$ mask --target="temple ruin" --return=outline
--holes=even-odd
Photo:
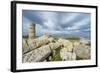
[[[73,60],[77,60],[82,59],[80,60],[86,59],[90,59],[91,57],[90,52],[91,54],[90,49],[90,45],[87,44],[91,43],[86,40],[76,40],[75,42],[75,39],[73,43],[72,40],[67,39],[63,38],[59,38],[61,37],[55,39],[55,37],[49,35],[47,32],[43,35],[39,37],[36,37],[36,28],[35,30],[36,24],[32,22],[29,27],[28,32],[29,32],[28,34],[28,38],[24,38],[23,36],[22,45],[23,43],[22,48],[22,62],[24,63],[31,62],[29,63],[33,62],[37,62],[50,61],[64,61]]]

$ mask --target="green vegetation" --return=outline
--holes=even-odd
[[[65,39],[72,40],[80,40],[80,38],[78,37],[70,37]]]
[[[76,59],[77,60],[81,60],[83,59],[77,56]]]
[[[26,36],[22,36],[22,38],[26,38],[27,40],[28,36],[27,34]]]
[[[65,36],[61,35],[63,36],[51,35],[54,39],[58,40],[60,38],[71,40],[80,40],[81,38],[77,36],[70,36],[66,35],[68,36],[64,35]]]
[[[61,48],[60,47],[55,50],[55,54],[53,54],[51,61],[61,61],[62,60],[60,56],[60,50]]]

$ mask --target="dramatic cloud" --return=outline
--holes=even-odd
[[[37,11],[27,10],[23,10],[23,35],[27,35],[28,33],[28,27],[32,21],[33,22],[36,24],[36,35],[39,36],[43,35],[46,31],[47,32],[52,35],[52,34],[59,35],[68,35],[66,34],[74,35],[86,38],[90,38],[90,30],[91,32],[90,28],[91,20],[90,22],[91,17],[90,19],[90,15],[89,13],[85,13],[71,12],[59,12],[43,11]]]

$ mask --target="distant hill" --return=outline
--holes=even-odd
[[[57,39],[58,38],[62,38],[72,40],[78,40],[82,39],[78,36],[66,35],[50,35],[53,37]]]
[[[87,37],[80,37],[80,36],[76,36],[76,35],[70,35],[69,33],[67,36],[66,34],[59,35],[58,33],[57,35],[54,34],[54,35],[50,35],[51,37],[54,37],[55,39],[58,39],[59,38],[69,39],[69,40],[80,40],[80,39],[87,39],[90,40],[90,38],[87,38]],[[23,38],[28,38],[28,35],[24,35]],[[36,36],[36,37],[40,37],[40,36]],[[42,36],[42,35],[41,36]]]

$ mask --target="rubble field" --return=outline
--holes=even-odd
[[[48,36],[44,35],[40,37],[38,37],[33,39],[23,38],[22,43],[22,61],[23,63],[38,62],[43,62],[58,61],[67,61],[71,60],[69,61],[78,60],[84,60],[91,59],[91,42],[89,40],[83,39],[78,39],[70,38],[72,39],[59,38],[61,37],[57,38],[56,38],[52,36]]]

